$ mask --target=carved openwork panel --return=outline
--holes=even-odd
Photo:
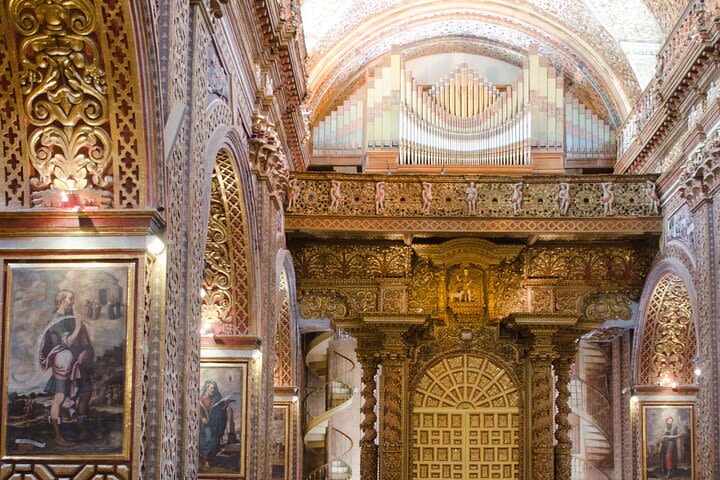
[[[516,385],[507,372],[487,358],[465,354],[446,357],[428,369],[419,381],[413,393],[411,418],[412,438],[411,460],[414,479],[458,478],[473,479],[496,478],[518,478],[520,457],[519,442],[520,431],[519,394]]]
[[[95,2],[87,0],[48,2],[37,0],[11,0],[1,15],[8,20],[3,27],[8,39],[7,51],[12,52],[10,63],[0,62],[6,82],[2,92],[8,122],[1,127],[9,142],[2,146],[16,159],[4,179],[13,192],[4,199],[4,206],[61,207],[84,206],[126,208],[137,208],[145,205],[145,164],[137,160],[146,156],[136,66],[132,55],[135,50],[131,19],[127,2]],[[22,158],[28,158],[28,164],[23,164]]]
[[[528,249],[526,253],[525,265],[527,278],[534,278],[564,280],[581,280],[588,283],[614,283],[624,285],[641,285],[652,260],[652,251],[648,249],[641,249],[630,247],[613,247],[595,246],[593,247],[540,247]]]
[[[0,480],[18,479],[37,480],[52,480],[56,479],[79,480],[90,479],[127,480],[131,479],[129,466],[121,465],[98,465],[64,464],[49,465],[41,464],[27,464],[19,465],[7,464],[0,467]]]
[[[279,386],[289,386],[293,384],[293,370],[292,361],[293,355],[292,342],[293,342],[289,292],[287,282],[287,276],[284,271],[281,275],[281,288],[282,302],[279,307],[279,312],[275,342],[275,356],[276,354],[274,385]]]
[[[208,236],[205,252],[204,287],[206,294],[203,300],[202,315],[204,333],[235,335],[248,333],[248,240],[242,190],[233,163],[233,159],[226,150],[220,150],[212,176]]]
[[[682,279],[674,274],[668,274],[661,279],[653,290],[645,320],[640,347],[639,379],[641,384],[675,383],[680,384],[690,384],[694,382],[694,360],[697,351],[695,326],[688,291]]]
[[[305,246],[294,249],[293,258],[295,270],[298,278],[307,278],[330,279],[337,278],[345,280],[354,279],[404,277],[409,276],[412,252],[409,247],[398,245],[385,245],[377,243],[375,244],[342,244],[331,246]]]

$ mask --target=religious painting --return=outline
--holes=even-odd
[[[272,480],[289,480],[289,458],[290,446],[289,442],[290,410],[291,405],[288,403],[275,403],[273,411],[271,445],[272,463]]]
[[[661,479],[690,480],[695,480],[694,445],[694,408],[692,404],[643,404],[642,409],[643,443],[643,480]]]
[[[9,458],[125,459],[129,459],[132,371],[135,263],[103,261],[24,262],[12,261],[5,264],[5,307],[3,319],[2,406],[2,457]]]
[[[245,454],[246,440],[245,425],[247,389],[247,361],[223,361],[203,362],[200,369],[199,407],[199,477],[220,477],[245,478]]]

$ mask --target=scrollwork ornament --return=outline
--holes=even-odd
[[[93,3],[87,0],[10,0],[8,7],[9,18],[21,38],[18,54],[21,66],[19,79],[26,119],[29,125],[29,158],[38,175],[30,179],[32,206],[60,206],[67,199],[60,193],[67,190],[78,196],[77,204],[109,207],[112,203],[112,193],[99,191],[112,189],[113,177],[107,173],[112,163],[106,74],[101,66],[101,51],[95,35],[98,21]]]

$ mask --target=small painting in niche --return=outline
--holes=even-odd
[[[281,404],[275,404],[273,411],[272,434],[272,480],[288,480],[289,476],[289,466],[288,462],[289,446],[289,436],[290,404],[283,403]]]
[[[238,361],[218,363],[205,362],[201,364],[200,374],[199,411],[199,453],[200,477],[215,477],[220,476],[238,478],[244,478],[245,470],[245,409],[247,377],[247,363]]]
[[[642,408],[643,442],[643,480],[661,479],[694,480],[694,415],[693,404],[674,404],[654,405],[644,404]]]
[[[129,458],[130,401],[135,263],[106,263],[77,261],[33,263],[10,262],[6,266],[6,296],[4,322],[4,350],[3,375],[2,456],[15,458],[52,456],[74,458]]]

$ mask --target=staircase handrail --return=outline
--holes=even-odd
[[[586,402],[578,402],[578,399],[570,397],[570,406],[578,415],[589,421],[611,442],[612,438],[612,407],[605,393],[582,378],[575,375],[570,376],[571,381],[577,381],[584,387],[592,391],[595,395],[586,396]]]
[[[305,480],[332,480],[332,469],[337,463],[347,468],[350,475],[352,474],[351,467],[345,460],[346,456],[352,451],[354,444],[353,439],[341,431],[331,427],[330,432],[338,434],[346,439],[348,445],[348,448],[340,454],[334,457],[329,461],[318,468],[309,473]]]
[[[311,414],[308,410],[308,404],[307,399],[313,395],[321,391],[325,392],[324,398],[327,400],[323,412],[326,412],[333,409],[333,407],[328,408],[327,401],[331,400],[330,397],[333,391],[328,389],[337,383],[352,391],[354,387],[351,382],[345,382],[341,381],[342,378],[352,373],[355,369],[357,365],[353,360],[338,352],[333,351],[332,354],[341,358],[349,365],[348,369],[331,378],[326,380],[321,386],[312,389],[307,392],[303,398],[303,402],[306,419],[312,418]]]
[[[581,456],[574,454],[572,456],[574,460],[578,461],[586,471],[580,473],[583,475],[580,477],[586,480],[595,480],[599,478],[603,480],[612,480],[606,473]],[[587,473],[588,469],[596,477],[588,477]]]

